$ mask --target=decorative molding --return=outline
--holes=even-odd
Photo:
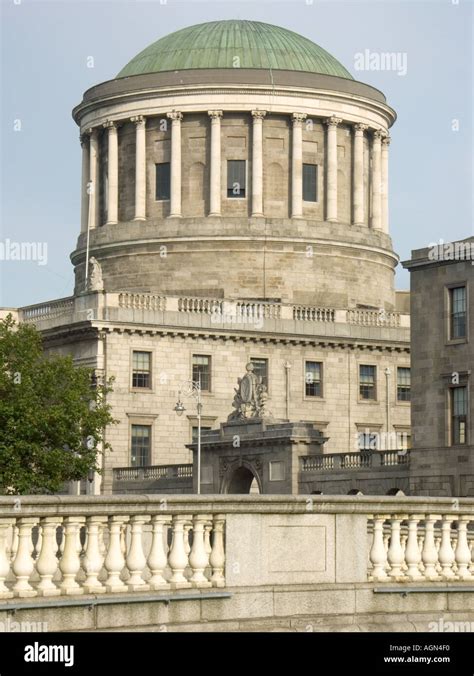
[[[209,111],[208,112],[208,116],[211,118],[212,122],[219,121],[223,116],[223,111],[221,110],[211,110]]]
[[[294,127],[295,125],[303,123],[306,119],[308,114],[296,112],[291,114],[291,117],[292,121]]]
[[[254,120],[254,122],[257,121],[263,120],[267,113],[268,112],[264,110],[260,110],[256,109],[258,110],[253,110],[252,109],[251,114]]]
[[[324,122],[328,127],[328,128],[332,127],[336,127],[341,123],[343,122],[342,118],[337,117],[333,115],[333,116],[330,117],[324,120]]]
[[[181,122],[183,118],[183,114],[181,112],[173,110],[172,112],[168,112],[166,115],[168,118],[172,120],[172,123],[176,123]]]

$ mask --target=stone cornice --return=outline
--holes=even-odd
[[[99,339],[99,333],[109,334],[113,333],[135,335],[144,335],[166,337],[175,337],[221,341],[227,341],[260,344],[300,345],[313,347],[348,350],[365,350],[371,352],[394,352],[410,354],[410,347],[407,328],[407,341],[366,339],[353,337],[311,336],[303,334],[289,333],[272,333],[261,331],[252,332],[243,330],[215,329],[199,327],[189,327],[166,325],[155,325],[109,321],[100,321],[96,320],[89,323],[72,324],[42,331],[45,343],[49,346],[58,340],[62,344],[80,339]]]

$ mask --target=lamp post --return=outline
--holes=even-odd
[[[197,416],[198,424],[198,441],[197,464],[197,494],[200,494],[201,490],[201,414],[202,410],[201,395],[201,377],[199,373],[198,382],[190,380],[183,383],[184,388],[178,392],[178,400],[174,408],[174,410],[178,416],[182,415],[186,409],[181,399],[182,391],[185,396],[190,396],[196,399]]]

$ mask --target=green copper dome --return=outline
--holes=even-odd
[[[290,70],[330,75],[349,79],[353,79],[349,72],[332,56],[318,45],[296,33],[283,28],[256,21],[226,20],[200,24],[185,28],[164,37],[150,45],[131,60],[118,74],[118,78],[149,73],[194,69],[213,69],[230,68]]]

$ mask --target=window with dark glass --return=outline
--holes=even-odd
[[[268,391],[268,359],[264,358],[251,358],[250,361],[254,367],[254,372],[261,380],[261,384],[265,386]]]
[[[246,160],[228,160],[227,165],[227,198],[245,198],[246,194]]]
[[[467,412],[468,408],[467,397],[467,387],[463,386],[461,387],[451,388],[451,411],[452,421],[451,440],[453,445],[463,444],[467,444]]]
[[[368,365],[359,365],[359,385],[360,399],[365,400],[376,400],[376,366]]]
[[[193,355],[192,370],[192,380],[197,383],[200,382],[202,392],[203,391],[211,391],[211,357],[206,355]]]
[[[305,361],[305,395],[309,397],[322,397],[322,365],[320,362],[310,361]]]
[[[151,427],[147,425],[132,425],[131,432],[131,466],[134,467],[147,466],[151,464],[150,460],[151,454]]]
[[[411,398],[411,371],[409,367],[397,367],[397,401],[405,401],[409,402]]]
[[[144,388],[151,389],[151,352],[133,351],[132,382],[132,388]]]
[[[159,163],[155,165],[156,169],[156,193],[155,200],[170,200],[170,162],[164,163]]]
[[[450,289],[450,338],[452,339],[465,338],[467,334],[466,330],[467,326],[466,320],[467,316],[467,307],[466,286],[461,286]]]
[[[302,178],[303,182],[303,200],[306,201],[317,202],[317,165],[313,164],[309,164],[303,163],[303,174]]]

